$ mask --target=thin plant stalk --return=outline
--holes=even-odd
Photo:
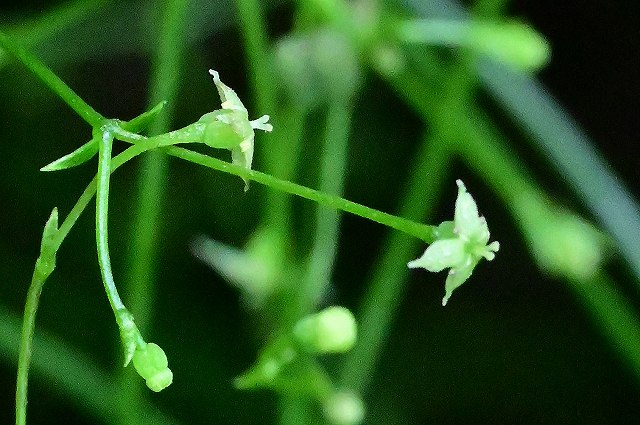
[[[108,203],[111,168],[111,156],[113,136],[109,131],[105,131],[101,137],[100,143],[96,195],[96,231],[98,258],[103,281],[105,288],[111,307],[114,312],[125,309],[125,307],[119,295],[114,281],[108,247]]]
[[[36,315],[43,286],[51,271],[42,270],[37,261],[27,295],[24,313],[18,360],[18,369],[16,385],[16,425],[26,425],[27,405],[28,377],[32,354]],[[88,205],[96,191],[98,178],[94,178],[85,189],[72,209],[52,239],[51,246],[52,255],[54,255],[83,211]],[[114,158],[111,164],[111,172],[141,152],[140,146],[132,146]],[[110,302],[118,307],[122,302],[117,303],[118,297]]]
[[[28,378],[31,361],[36,314],[42,289],[45,282],[50,273],[43,272],[36,264],[28,291],[23,318],[19,352],[16,392],[16,425],[26,425],[28,385]]]

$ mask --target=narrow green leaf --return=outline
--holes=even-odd
[[[40,171],[57,171],[75,167],[88,161],[98,153],[98,145],[96,137],[91,139],[91,140],[72,152],[60,158],[41,168]]]
[[[122,124],[122,128],[128,131],[134,132],[138,132],[148,127],[151,123],[166,105],[168,101],[164,100],[156,105],[151,109],[134,118],[129,121]]]

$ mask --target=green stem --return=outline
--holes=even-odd
[[[88,205],[94,193],[98,193],[96,205],[96,233],[99,261],[106,291],[114,313],[124,308],[114,283],[108,252],[107,222],[108,208],[109,175],[123,164],[142,153],[158,147],[158,143],[167,142],[161,137],[155,138],[134,137],[136,143],[111,160],[112,135],[110,131],[104,131],[100,137],[98,174],[88,185],[60,227],[52,244],[56,252],[81,214]],[[325,206],[334,208],[360,216],[396,229],[423,240],[428,243],[433,241],[436,227],[422,224],[373,209],[336,196],[327,194],[264,174],[181,148],[173,146],[166,148],[168,154],[203,166],[249,179],[261,184],[320,203]],[[23,360],[19,364],[19,376],[16,394],[17,407],[16,408],[18,424],[23,425],[26,417],[26,399],[27,379],[38,299],[45,278],[35,271],[25,310],[25,326],[23,332],[20,354]]]
[[[126,309],[119,295],[114,281],[109,254],[108,243],[108,206],[109,188],[111,169],[111,156],[113,136],[110,131],[103,131],[99,141],[99,153],[96,194],[96,233],[98,260],[106,293],[113,311],[118,318],[117,311]]]
[[[34,269],[31,283],[28,290],[23,319],[18,362],[18,368],[16,390],[16,425],[26,425],[28,381],[29,370],[31,362],[35,322],[39,301],[43,286],[51,271],[45,271],[39,266],[40,256]]]
[[[95,128],[99,126],[104,121],[104,117],[96,111],[81,98],[44,64],[21,45],[17,42],[13,40],[4,33],[0,32],[0,46],[9,52],[33,73],[66,103],[85,121]]]
[[[209,168],[238,176],[272,188],[314,201],[322,205],[356,215],[398,230],[430,243],[435,239],[436,226],[426,225],[380,211],[345,199],[340,197],[328,194],[253,170],[248,170],[242,167],[230,163],[179,147],[172,146],[167,149],[167,153],[172,156]]]
[[[422,224],[373,209],[337,196],[328,194],[257,171],[252,170],[186,149],[175,146],[167,146],[166,151],[169,155],[200,165],[240,177],[244,179],[251,180],[277,190],[296,195],[319,203],[325,206],[360,216],[411,235],[429,243],[434,242],[436,226]],[[182,143],[178,140],[174,140],[164,135],[148,138],[117,129],[117,137],[130,143],[135,143],[134,147],[139,147],[143,151],[164,146],[170,143],[174,144]]]
[[[97,202],[97,212],[96,217],[97,227],[98,253],[103,279],[110,303],[115,314],[117,308],[125,308],[114,285],[110,264],[106,232],[98,230],[107,226],[106,218],[108,210],[108,188],[109,180],[108,171],[113,172],[122,165],[143,152],[157,148],[149,139],[142,140],[137,144],[128,148],[111,160],[111,142],[109,133],[105,132],[100,138],[99,163],[99,169],[98,173],[87,186],[59,228],[51,243],[51,251],[54,256],[64,240],[92,199],[98,188],[98,180],[102,181],[100,188],[102,201]],[[28,375],[31,362],[35,321],[39,299],[43,286],[50,273],[40,266],[40,256],[35,267],[25,306],[18,362],[18,372],[16,386],[16,425],[24,425],[26,421]],[[104,183],[106,179],[106,188]]]

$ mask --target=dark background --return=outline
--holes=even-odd
[[[638,383],[564,283],[542,276],[531,260],[512,219],[478,178],[457,162],[437,217],[448,218],[455,193],[453,178],[463,178],[503,247],[496,261],[483,265],[446,308],[440,307],[443,275],[413,274],[367,399],[371,423],[398,424],[440,423],[619,424],[635,423],[640,414]],[[237,292],[189,254],[190,239],[202,233],[240,247],[257,221],[259,200],[266,189],[256,185],[243,197],[238,179],[172,160],[161,238],[157,307],[149,339],[160,341],[171,357],[175,381],[170,390],[151,396],[163,410],[190,424],[220,423],[225,424],[275,423],[275,397],[268,392],[246,393],[233,391],[229,382],[255,359],[254,338]],[[513,1],[508,15],[525,19],[548,38],[554,51],[550,65],[539,74],[542,81],[581,125],[633,193],[639,192],[638,55],[640,48],[640,3],[633,1],[531,2]],[[89,137],[89,129],[19,65],[0,69],[0,259],[1,305],[20,316],[44,221],[54,205],[65,215],[93,173],[91,166],[49,175],[37,171],[43,165],[77,147]],[[59,252],[58,267],[45,288],[38,317],[38,331],[56,336],[97,360],[104,368],[117,368],[120,357],[114,323],[104,295],[95,258],[93,217],[86,212]],[[421,123],[377,77],[368,74],[355,117],[346,197],[389,212],[395,209],[395,190],[406,176],[407,148],[419,142]],[[56,52],[38,51],[60,76],[102,114],[128,119],[145,108],[149,57],[135,49],[105,56],[97,54],[71,63],[55,63]],[[207,75],[198,71],[215,65],[244,99],[249,97],[239,37],[232,25],[195,42],[188,51],[174,128],[192,122],[218,102]],[[341,303],[355,309],[387,229],[348,215],[343,220],[340,251],[334,280]],[[110,234],[115,275],[124,273],[137,163],[119,172],[112,181]],[[29,411],[31,423],[94,423],[94,418],[63,396],[55,382],[32,375]],[[1,366],[0,424],[12,422],[15,364],[4,361]],[[55,2],[13,2],[0,5],[2,21],[36,15]],[[285,30],[289,8],[286,4],[268,13],[274,33]],[[544,185],[552,186],[547,163],[532,161]],[[524,136],[512,142],[528,153]],[[576,199],[565,200],[580,209]],[[567,191],[555,188],[559,196]]]

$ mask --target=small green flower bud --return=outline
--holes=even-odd
[[[133,356],[133,361],[134,367],[139,375],[144,378],[148,387],[153,391],[158,392],[169,386],[172,382],[173,376],[172,372],[168,367],[168,360],[163,350],[157,345],[153,343],[148,343],[136,350]]]
[[[360,397],[351,392],[345,391],[342,391],[331,394],[323,403],[323,409],[324,415],[328,422],[333,425],[357,425],[361,423],[364,418],[365,412],[364,405]]]
[[[295,338],[304,348],[311,352],[318,353],[340,353],[345,352],[351,349],[355,343],[357,335],[357,324],[353,315],[347,308],[336,306],[331,306],[317,313],[302,318],[295,326],[293,332]]]

